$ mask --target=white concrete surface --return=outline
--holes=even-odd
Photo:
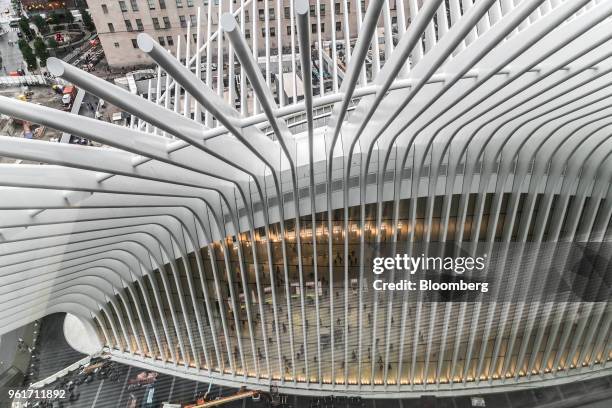
[[[77,351],[90,355],[100,351],[102,347],[97,337],[92,329],[84,324],[82,320],[75,316],[67,313],[64,323],[64,335],[69,345]]]

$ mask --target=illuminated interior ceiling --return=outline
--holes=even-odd
[[[131,114],[131,126],[125,127],[0,96],[1,113],[96,141],[104,147],[88,147],[0,136],[0,155],[39,164],[0,164],[0,254],[0,334],[51,313],[66,312],[79,317],[117,360],[193,378],[263,389],[274,383],[287,393],[327,393],[390,397],[426,392],[456,394],[562,381],[609,373],[611,311],[608,302],[524,303],[407,302],[411,294],[380,299],[361,284],[371,267],[359,262],[365,243],[385,241],[406,243],[429,242],[479,242],[487,245],[532,242],[607,242],[612,209],[610,128],[612,124],[610,27],[611,1],[426,0],[370,1],[364,14],[358,6],[358,33],[343,32],[323,43],[318,31],[324,19],[333,25],[338,5],[346,9],[349,0],[327,2],[330,13],[322,17],[316,1],[295,0],[289,12],[295,25],[287,58],[277,58],[269,42],[255,44],[243,35],[245,28],[270,30],[270,19],[245,21],[245,9],[258,10],[258,2],[210,2],[197,19],[217,15],[221,32],[197,33],[195,52],[181,49],[177,59],[143,32],[137,45],[158,64],[158,76],[149,83],[157,90],[142,98],[56,59],[48,60],[49,71]],[[346,64],[323,64],[324,51],[335,61],[343,48]],[[297,97],[299,83],[304,99],[288,101],[282,89]],[[535,270],[523,279],[538,279]],[[392,24],[391,7],[399,18]]]

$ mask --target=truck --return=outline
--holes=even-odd
[[[63,109],[66,110],[70,110],[71,108],[77,93],[77,89],[75,86],[69,85],[70,86],[65,86],[62,91],[62,99]]]

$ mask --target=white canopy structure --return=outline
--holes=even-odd
[[[246,26],[259,30],[273,22],[254,19],[257,2],[241,1],[238,8],[221,16],[218,33],[197,33],[196,53],[173,56],[146,34],[138,35],[138,46],[158,64],[157,94],[144,99],[52,57],[48,62],[49,71],[133,115],[132,127],[124,127],[0,96],[0,113],[99,142],[106,147],[87,147],[0,136],[0,155],[42,164],[0,164],[0,334],[60,310],[78,317],[117,361],[228,385],[265,389],[274,383],[283,392],[302,394],[329,393],[381,398],[421,394],[460,394],[555,383],[609,373],[611,313],[609,301],[541,302],[428,302],[411,292],[380,295],[364,284],[372,273],[365,257],[368,244],[392,243],[397,252],[412,252],[417,245],[452,242],[474,251],[519,243],[590,243],[601,246],[609,240],[612,209],[612,97],[611,0],[424,0],[371,1],[359,19],[359,33],[339,33],[332,41],[332,60],[338,59],[336,42],[355,45],[345,49],[346,70],[328,72],[312,26],[335,17],[334,5],[360,7],[361,2],[331,0],[331,16],[309,15],[324,0],[265,1],[271,7],[289,4],[295,24],[289,72],[280,57],[272,58],[269,44],[254,44],[242,35]],[[272,72],[291,74],[303,84],[304,100],[288,103],[272,92]],[[503,291],[512,294],[546,279],[545,264],[521,272]],[[240,79],[240,108],[235,108],[234,76]],[[252,21],[246,23],[243,11],[252,7]],[[224,99],[223,78],[228,79],[229,98]],[[399,17],[394,24],[389,16],[392,6]],[[216,64],[217,83],[212,82],[212,63]],[[257,59],[265,53],[267,64],[262,68]],[[331,91],[322,86],[331,75]],[[218,47],[213,61],[212,38]],[[190,100],[197,101],[194,116]]]

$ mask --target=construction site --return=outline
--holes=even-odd
[[[59,109],[63,109],[62,94],[57,93],[49,83],[42,85],[23,85],[13,84],[0,87],[0,95],[54,108]],[[3,135],[53,141],[62,134],[55,130],[31,124],[2,114],[0,118],[0,131]]]

